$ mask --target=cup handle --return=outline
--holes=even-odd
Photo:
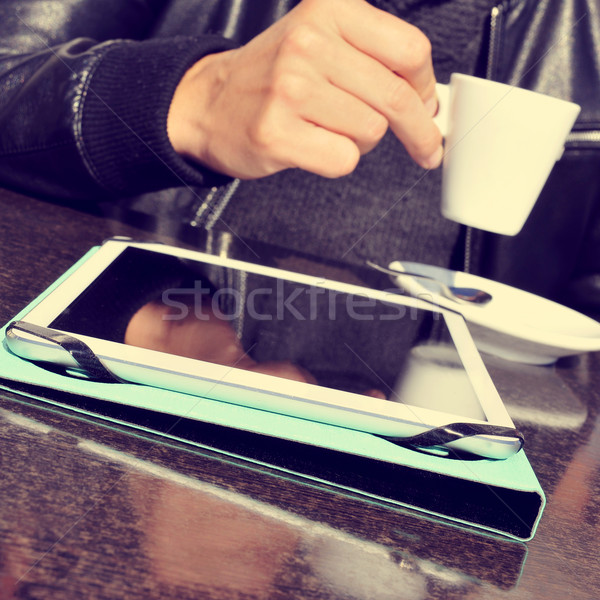
[[[447,136],[449,127],[450,101],[450,85],[446,84],[436,83],[436,91],[438,102],[438,110],[433,120],[444,138]]]

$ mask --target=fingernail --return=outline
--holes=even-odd
[[[435,152],[422,162],[422,166],[427,169],[434,169],[440,166],[443,156],[443,147],[439,146]]]

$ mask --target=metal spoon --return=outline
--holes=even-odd
[[[492,295],[487,292],[476,288],[449,286],[435,278],[427,275],[410,272],[398,269],[392,269],[381,266],[371,261],[367,260],[367,265],[381,272],[394,276],[407,276],[430,281],[438,285],[443,296],[447,298],[460,303],[482,305],[486,304],[492,299]]]

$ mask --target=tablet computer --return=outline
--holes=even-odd
[[[64,372],[66,376],[91,377],[114,385],[125,382],[155,387],[286,415],[300,420],[307,419],[370,433],[412,448],[450,456],[463,454],[501,460],[519,451],[523,443],[488,374],[461,315],[391,290],[380,290],[160,244],[108,240],[26,314],[7,328],[6,344],[14,354]],[[202,419],[202,415],[180,414],[184,417]]]

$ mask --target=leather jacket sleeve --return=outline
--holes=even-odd
[[[230,48],[235,44],[221,36],[159,37],[143,40],[152,29],[165,3],[158,0],[114,0],[46,3],[33,0],[5,0],[0,6],[0,176],[4,185],[46,197],[74,200],[126,195],[181,185],[209,185],[221,180],[222,176],[190,165],[174,152],[166,134],[166,119],[173,92],[185,70],[204,55]]]

